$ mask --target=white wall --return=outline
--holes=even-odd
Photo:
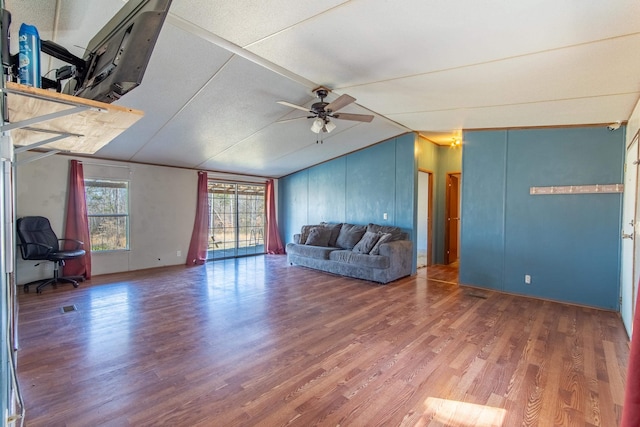
[[[78,159],[84,162],[85,178],[90,178],[91,173],[101,175],[112,173],[120,177],[125,171],[130,180],[130,250],[104,253],[92,253],[92,274],[96,275],[185,263],[194,220],[197,192],[197,171],[131,163],[84,159]],[[70,156],[55,155],[18,166],[16,184],[16,218],[31,215],[41,215],[49,218],[58,237],[63,237],[64,218],[66,203]],[[44,263],[34,268],[35,261],[25,261],[17,257],[17,279],[18,285],[52,275],[52,263]],[[177,256],[177,251],[181,251],[181,256]],[[111,164],[117,167],[102,166]]]

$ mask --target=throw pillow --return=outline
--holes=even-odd
[[[363,236],[359,242],[353,247],[352,252],[355,253],[365,254],[369,254],[372,249],[380,238],[381,234],[367,231]]]
[[[366,226],[362,226],[344,223],[342,226],[336,242],[336,246],[341,248],[350,250],[357,244],[364,234],[366,230]]]
[[[305,243],[307,245],[316,246],[320,246],[324,247],[328,246],[331,234],[331,230],[320,226],[311,229],[309,233],[308,237]]]
[[[312,228],[317,227],[319,226],[317,225],[304,225],[301,227],[300,240],[300,244],[305,244],[308,238],[310,232]]]
[[[340,232],[343,223],[331,224],[325,222],[321,222],[321,225],[331,230],[331,236],[329,240],[329,246],[335,247],[336,246],[336,242]]]
[[[404,238],[405,234],[400,227],[392,226],[386,226],[369,223],[367,227],[367,231],[384,233],[388,233],[392,234],[391,241],[400,240]]]
[[[381,244],[391,241],[392,237],[393,237],[391,233],[382,233],[374,246],[369,253],[369,254],[374,255],[379,255],[379,249]]]

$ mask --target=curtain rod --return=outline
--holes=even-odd
[[[215,181],[223,183],[248,184],[257,185],[263,184],[264,186],[268,180],[269,179],[265,179],[259,180],[258,179],[255,181],[250,181],[238,179],[220,178],[215,177],[208,173],[207,174],[207,178],[211,181]]]
[[[99,163],[80,161],[81,160],[77,161],[82,164],[84,164],[96,166],[104,166],[108,167],[121,168],[130,169],[130,167],[125,165],[117,165],[111,164]]]

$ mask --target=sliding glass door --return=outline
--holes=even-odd
[[[219,259],[262,254],[264,253],[265,218],[265,185],[209,181],[208,187],[210,211],[209,232],[210,239],[209,244],[208,259]]]

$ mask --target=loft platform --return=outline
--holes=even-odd
[[[8,81],[3,91],[7,94],[8,118],[9,122],[0,127],[2,131],[10,131],[16,153],[38,148],[49,151],[85,154],[93,154],[118,136],[143,117],[144,113],[138,110],[23,85]]]

